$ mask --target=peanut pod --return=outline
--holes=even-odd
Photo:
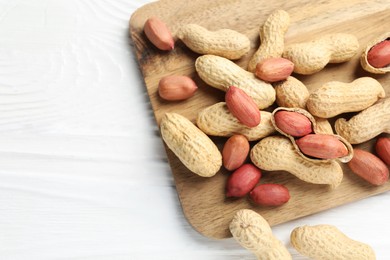
[[[161,120],[160,127],[161,135],[166,144],[185,166],[191,171],[203,177],[211,177],[215,175],[222,165],[222,157],[220,152],[217,147],[210,138],[199,129],[190,121],[186,118],[176,113],[166,113]]]
[[[305,108],[307,100],[309,97],[309,92],[306,86],[299,80],[294,77],[290,76],[285,80],[274,84],[276,93],[276,102],[279,106],[284,107],[296,107]]]
[[[354,35],[343,33],[334,33],[332,34],[327,34],[308,42],[292,44],[286,47],[283,53],[283,57],[291,60],[294,64],[294,71],[295,73],[307,75],[315,73],[321,70],[329,63],[341,63],[350,60],[357,52],[359,48],[359,44],[358,40]]]
[[[258,260],[291,260],[292,258],[286,247],[273,234],[271,228],[266,220],[259,214],[252,210],[246,209],[241,209],[236,212],[229,226],[230,232],[238,243],[245,248],[255,254]]]
[[[385,97],[385,91],[380,83],[376,79],[369,77],[361,77],[350,83],[345,83],[336,81],[332,81],[325,84],[311,93],[307,101],[307,109],[312,115],[324,118],[330,118],[343,113],[350,112],[357,112],[369,107],[379,99]]]
[[[371,139],[377,136],[382,133],[390,133],[390,98],[386,98],[378,102],[372,106],[362,111],[348,120],[341,118],[335,121],[335,130],[337,134],[345,138],[349,143],[353,144],[357,144],[362,143]]]
[[[284,46],[284,36],[290,24],[290,16],[286,11],[282,10],[276,10],[268,16],[263,25],[259,29],[260,41],[261,43],[258,49],[255,53],[250,60],[248,64],[248,71],[254,72],[258,63],[264,59],[269,58],[281,57],[283,52]]]
[[[326,260],[330,259],[347,260],[375,260],[376,258],[375,253],[369,245],[352,239],[347,236],[334,226],[322,224],[322,225],[296,227],[291,233],[290,237],[291,243],[298,252],[313,259],[321,259]]]
[[[241,89],[255,101],[259,109],[267,108],[273,104],[275,100],[275,91],[272,85],[257,78],[254,74],[243,69],[233,62],[225,58],[213,55],[204,55],[196,58],[195,67],[197,72],[201,79],[211,86],[226,92],[231,85]]]
[[[238,120],[228,109],[225,102],[220,102],[206,108],[199,112],[196,123],[201,130],[208,135],[217,136],[229,137],[235,134],[242,134],[250,141],[258,140],[267,136],[275,132],[275,128],[273,126],[271,122],[271,112],[261,111],[261,122],[258,126],[254,127],[248,127],[239,122]]]
[[[347,155],[336,159],[344,163],[345,163],[351,160],[353,156],[353,147],[346,139],[339,135],[336,135],[332,133],[330,134],[324,131],[330,131],[323,128],[325,124],[323,122],[318,126],[315,118],[307,111],[303,109],[299,108],[293,108],[277,107],[272,113],[271,117],[271,121],[276,131],[289,138],[293,146],[296,150],[299,155],[306,160],[313,161],[311,162],[325,161],[334,160],[332,159],[322,159],[310,157],[305,155],[298,146],[294,137],[286,133],[278,127],[278,125],[275,119],[275,114],[280,111],[290,111],[294,112],[299,113],[307,117],[310,121],[312,125],[313,133],[316,134],[325,134],[337,138],[340,142],[344,144],[344,145],[348,151]]]
[[[259,141],[252,149],[250,153],[250,157],[252,161],[258,168],[269,171],[280,171],[278,170],[286,171],[294,175],[298,178],[306,182],[316,184],[328,184],[332,188],[336,188],[341,183],[343,176],[343,171],[339,163],[334,160],[326,161],[314,161],[305,159],[301,156],[288,138],[283,136],[269,136]]]
[[[200,54],[211,54],[220,56],[229,59],[234,60],[240,58],[249,52],[250,46],[250,41],[248,37],[236,31],[229,29],[222,29],[215,31],[211,31],[199,25],[195,24],[186,24],[179,29],[177,33],[178,38],[182,40],[186,46],[190,48],[193,51]]]
[[[371,49],[378,44],[386,40],[389,40],[390,36],[390,32],[387,32],[369,42],[364,49],[364,51],[362,54],[360,61],[361,65],[363,69],[369,72],[377,74],[384,74],[388,72],[390,72],[390,67],[389,65],[381,68],[377,68],[371,65],[368,60],[368,55]]]

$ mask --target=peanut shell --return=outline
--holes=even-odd
[[[313,132],[316,134],[321,134],[324,132],[323,128],[323,123],[321,123],[320,127],[317,126],[317,122],[315,118],[307,111],[301,108],[293,108],[277,107],[272,113],[271,117],[271,121],[276,131],[289,138],[294,147],[299,155],[306,160],[314,162],[323,161],[328,161],[334,159],[320,159],[306,156],[299,148],[294,137],[285,133],[279,128],[277,126],[274,115],[279,111],[289,111],[296,112],[300,113],[304,115],[311,121],[312,125]],[[348,151],[348,155],[336,159],[339,161],[345,163],[351,160],[353,156],[353,147],[346,139],[339,135],[330,134],[335,137],[339,140],[344,144]],[[328,131],[330,130],[325,130]],[[329,133],[324,133],[327,134]]]
[[[166,113],[161,120],[160,127],[161,135],[166,144],[185,166],[191,171],[203,177],[212,177],[217,173],[222,165],[222,156],[217,147],[209,137],[199,129],[190,121],[186,118],[176,113]]]
[[[301,156],[288,138],[284,136],[270,136],[261,140],[251,149],[250,156],[253,163],[260,169],[270,171],[281,171],[279,170],[287,171],[303,181],[315,184],[325,184],[330,185],[331,188],[336,188],[341,183],[343,176],[343,170],[336,160],[323,161],[319,160],[315,161],[306,159]]]
[[[376,68],[370,65],[367,59],[368,52],[369,52],[371,48],[382,41],[390,39],[390,32],[386,32],[374,39],[369,42],[364,49],[360,59],[360,63],[364,70],[376,74],[384,74],[390,72],[390,65],[387,66],[382,68]]]
[[[274,133],[275,129],[271,122],[271,112],[261,111],[261,123],[255,127],[248,127],[239,122],[237,118],[232,114],[227,107],[225,102],[220,102],[206,108],[199,112],[196,123],[201,130],[208,135],[217,136],[229,137],[235,134],[242,134],[250,141],[258,140]]]

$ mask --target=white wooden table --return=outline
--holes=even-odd
[[[137,259],[255,259],[251,253],[242,248],[232,239],[218,241],[205,238],[192,229],[183,216],[163,147],[128,35],[128,19],[137,8],[151,1],[146,0],[0,0],[0,260],[84,259],[101,260]],[[274,227],[274,234],[286,244],[295,259],[304,259],[289,244],[289,234],[294,227],[306,224],[333,224],[353,238],[370,244],[376,252],[378,259],[390,259],[390,192],[373,197]]]

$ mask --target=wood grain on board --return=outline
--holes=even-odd
[[[218,0],[214,1],[198,0],[163,0],[140,7],[130,18],[130,34],[134,44],[134,48],[150,99],[157,125],[165,112],[178,112],[194,122],[197,114],[201,109],[224,99],[224,92],[206,85],[196,74],[193,63],[199,55],[191,51],[181,41],[176,41],[176,48],[170,52],[159,51],[147,40],[142,30],[144,23],[149,16],[157,16],[168,24],[174,34],[182,24],[197,23],[211,30],[226,28],[237,30],[251,38],[251,52],[236,63],[245,68],[251,56],[260,44],[258,33],[259,27],[271,12],[277,9],[283,9],[291,15],[291,24],[285,37],[286,44],[310,40],[314,37],[328,33],[343,32],[354,34],[359,40],[361,46],[358,54],[350,62],[328,65],[324,70],[309,76],[294,75],[305,83],[310,91],[320,87],[323,83],[334,80],[348,82],[363,76],[371,76],[380,81],[385,89],[387,95],[390,95],[390,75],[376,75],[363,71],[359,63],[359,57],[366,43],[377,36],[389,30],[390,20],[390,1],[373,1],[359,0],[341,1],[337,0],[319,1],[304,0],[288,1]],[[344,178],[338,189],[330,190],[327,186],[308,184],[285,172],[264,172],[261,183],[282,183],[290,189],[291,200],[283,206],[270,208],[253,206],[247,198],[237,199],[226,199],[224,195],[225,183],[229,173],[223,169],[212,178],[202,178],[190,172],[169,149],[166,149],[177,191],[185,216],[193,227],[202,234],[208,237],[219,239],[231,236],[227,226],[236,210],[250,208],[260,213],[273,225],[285,222],[390,190],[390,183],[379,187],[372,186],[358,178],[343,164]],[[199,87],[195,96],[185,102],[165,102],[158,97],[157,88],[159,80],[165,75],[187,75],[193,78]],[[374,140],[355,146],[372,152]],[[226,139],[211,137],[221,149]]]

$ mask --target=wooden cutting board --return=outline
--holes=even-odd
[[[197,114],[200,110],[212,104],[224,100],[224,93],[205,84],[196,74],[193,63],[199,55],[191,51],[181,42],[177,40],[175,49],[170,52],[158,51],[146,38],[142,30],[147,18],[154,15],[166,22],[173,33],[183,24],[196,23],[212,30],[227,28],[236,30],[250,37],[252,51],[236,63],[245,68],[250,56],[259,46],[258,28],[272,11],[282,8],[291,15],[291,24],[285,38],[286,44],[309,40],[316,36],[327,33],[340,32],[351,33],[358,37],[361,47],[358,55],[352,60],[343,64],[329,65],[322,71],[310,76],[294,75],[305,83],[311,91],[331,80],[349,82],[358,77],[371,76],[380,81],[386,90],[386,94],[390,96],[390,75],[373,75],[361,69],[359,62],[359,56],[367,42],[390,29],[390,0],[375,1],[357,0],[342,1],[338,0],[319,1],[305,0],[286,1],[220,0],[209,1],[203,0],[162,0],[144,6],[136,11],[130,19],[130,34],[135,47],[134,48],[150,99],[157,124],[165,112],[178,112],[194,122]],[[177,191],[185,216],[194,228],[205,236],[218,239],[230,237],[228,226],[236,210],[247,208],[253,209],[263,215],[271,225],[275,225],[390,190],[390,183],[379,187],[374,187],[352,174],[346,165],[343,165],[344,177],[342,184],[336,190],[329,190],[327,186],[308,184],[285,172],[263,172],[262,183],[282,183],[290,189],[291,198],[288,203],[280,207],[255,207],[247,198],[237,199],[226,199],[224,195],[225,183],[229,173],[223,169],[212,178],[199,177],[187,170],[170,150],[166,149]],[[185,102],[166,102],[160,99],[157,93],[158,80],[167,75],[187,75],[193,78],[199,87],[195,96]],[[373,140],[357,146],[373,152]],[[227,138],[213,138],[221,149]]]

